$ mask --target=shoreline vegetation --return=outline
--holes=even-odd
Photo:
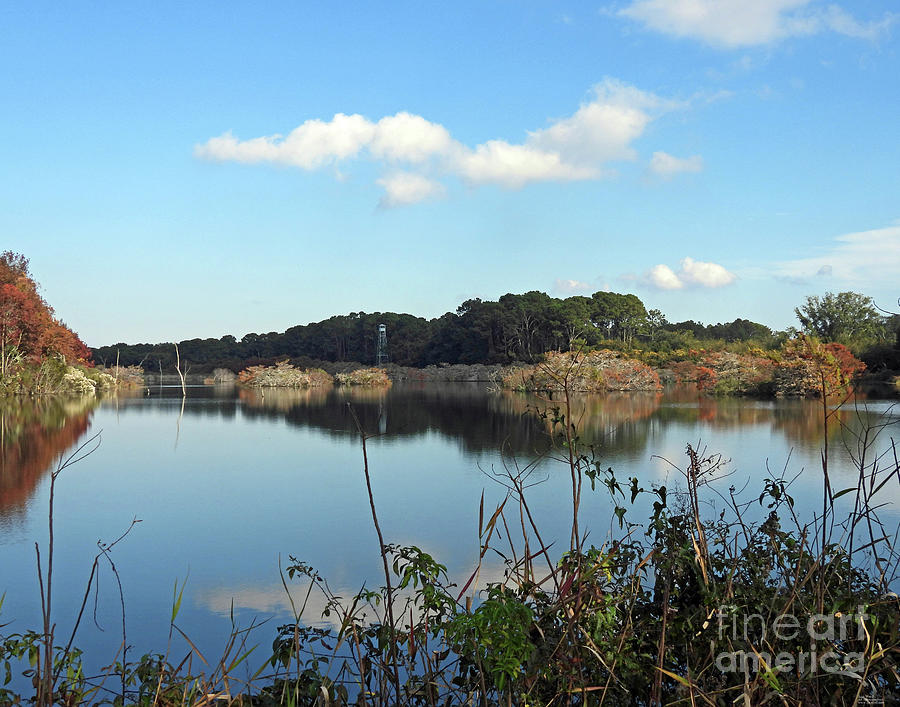
[[[359,368],[346,372],[337,373],[333,376],[320,368],[299,369],[287,361],[281,361],[272,366],[253,366],[239,372],[234,380],[240,385],[258,388],[317,388],[336,384],[340,386],[385,387],[392,385],[392,381],[385,370],[377,367]],[[227,382],[227,375],[223,372],[213,376],[213,382]]]
[[[832,370],[836,371],[842,386],[853,386],[866,366],[841,344],[823,344],[815,338],[801,335],[789,340],[777,351],[758,350],[744,354],[721,351],[693,351],[693,360],[681,360],[663,369],[654,368],[638,358],[613,350],[547,352],[540,363],[503,366],[468,365],[434,366],[419,369],[389,364],[383,367],[365,367],[361,364],[322,364],[333,369],[333,373],[321,368],[299,369],[286,360],[271,366],[253,366],[238,372],[236,379],[239,384],[254,387],[308,388],[328,385],[389,386],[394,381],[443,382],[485,382],[494,387],[533,393],[561,392],[562,372],[569,371],[570,377],[565,381],[569,391],[581,393],[634,392],[656,392],[668,385],[694,384],[700,394],[720,396],[777,397],[816,397],[821,394],[823,374],[827,385],[834,385]],[[230,382],[235,376],[226,369],[219,369],[205,382]]]
[[[91,359],[91,351],[72,330],[56,317],[53,308],[39,295],[39,286],[30,275],[28,258],[9,250],[0,253],[0,397],[27,395],[96,395],[124,387],[143,385],[143,370],[136,365],[120,366],[118,360],[113,367],[95,367]]]
[[[608,292],[561,298],[536,291],[503,295],[496,301],[466,300],[454,311],[431,320],[409,314],[353,312],[275,332],[178,341],[182,359],[190,362],[190,370],[207,376],[216,368],[238,372],[249,367],[288,360],[298,368],[321,368],[333,375],[376,364],[379,325],[386,325],[388,363],[385,367],[393,380],[501,380],[494,372],[508,366],[534,366],[553,353],[613,351],[646,364],[658,372],[664,385],[693,365],[717,370],[718,378],[734,378],[723,370],[729,357],[741,357],[741,364],[754,364],[748,359],[778,357],[788,342],[804,335],[828,344],[842,345],[866,366],[866,379],[893,384],[900,372],[900,315],[880,311],[870,297],[849,291],[809,297],[794,310],[798,324],[781,332],[740,317],[728,323],[702,324],[692,320],[671,323],[659,309],[649,309],[636,295]],[[92,349],[95,362],[143,366],[148,374],[174,371],[174,346],[170,343],[119,343]],[[748,395],[757,381],[737,380],[718,386],[722,393],[730,386]],[[484,366],[480,371],[443,370],[457,366]]]
[[[60,320],[39,293],[24,256],[8,251],[0,253],[0,396],[60,394],[97,396],[120,388],[142,386],[157,372],[159,380],[174,369],[183,387],[190,370],[204,382],[235,382],[252,387],[388,386],[393,381],[485,381],[494,386],[536,392],[555,389],[545,370],[560,370],[579,357],[577,378],[569,382],[572,392],[653,391],[670,384],[694,383],[702,394],[762,397],[815,396],[820,386],[817,360],[826,358],[840,366],[844,377],[879,389],[880,395],[900,395],[900,314],[884,315],[869,297],[851,292],[811,296],[794,311],[802,328],[776,332],[763,325],[740,318],[726,324],[705,325],[692,321],[669,323],[660,310],[648,309],[636,295],[604,292],[558,299],[537,291],[500,297],[498,301],[467,300],[456,311],[430,321],[407,314],[360,312],[270,334],[188,340],[172,344],[126,344],[90,349]],[[378,346],[374,336],[383,323],[388,330],[387,353],[393,362],[372,368]]]
[[[428,320],[408,314],[357,312],[277,332],[181,341],[177,346],[190,370],[208,379],[214,370],[236,373],[286,362],[299,369],[320,369],[333,377],[372,367],[376,357],[378,326],[386,325],[389,362],[381,366],[392,381],[484,382],[515,388],[541,390],[541,382],[533,375],[535,367],[575,353],[591,353],[595,359],[581,384],[583,390],[654,390],[658,384],[696,383],[701,392],[712,395],[775,396],[815,396],[816,387],[810,367],[803,363],[804,349],[825,346],[828,353],[853,367],[856,381],[887,396],[900,395],[900,315],[880,312],[870,298],[854,292],[810,296],[795,311],[800,327],[777,331],[743,318],[708,326],[691,320],[672,323],[657,309],[648,309],[635,295],[604,292],[558,299],[536,291],[520,295],[506,294],[497,301],[469,300],[439,318]],[[173,344],[119,344],[92,349],[95,361],[142,366],[149,376],[174,370],[175,358]]]
[[[567,508],[572,534],[549,543],[533,519],[529,490],[538,462],[493,471],[493,477],[508,490],[498,505],[473,508],[479,553],[469,576],[451,580],[444,565],[417,547],[394,545],[382,532],[366,444],[371,437],[353,412],[361,449],[360,461],[384,575],[352,596],[338,596],[315,568],[292,556],[282,572],[286,592],[292,584],[306,600],[292,604],[292,620],[276,629],[274,641],[259,625],[234,626],[220,657],[200,656],[177,623],[185,585],[175,582],[167,647],[136,659],[126,654],[110,658],[102,675],[87,677],[77,643],[78,621],[70,636],[55,637],[51,606],[53,545],[46,548],[49,565],[39,566],[44,629],[5,634],[0,620],[0,672],[22,676],[33,691],[0,686],[2,704],[179,706],[196,705],[417,705],[597,705],[729,704],[838,705],[893,704],[900,698],[900,637],[896,631],[900,556],[883,497],[900,479],[896,443],[877,437],[889,420],[855,431],[839,426],[849,370],[826,348],[804,349],[819,381],[824,445],[821,456],[821,511],[805,518],[794,505],[788,468],[765,479],[761,488],[737,491],[726,461],[716,454],[687,444],[683,464],[672,461],[674,484],[618,477],[595,448],[581,439],[583,415],[569,397],[591,355],[563,357],[531,373],[562,402],[544,396],[531,412],[546,430],[549,451],[538,461],[556,465],[572,483]],[[856,480],[838,488],[830,466],[829,439],[834,426],[847,436]],[[94,437],[61,458],[51,475],[49,524],[52,540],[54,480],[76,461],[89,464]],[[597,492],[608,500],[609,528],[581,511],[583,497]],[[112,559],[134,526],[112,543],[102,544],[94,564],[116,569]],[[505,570],[498,579],[484,568],[490,552],[503,557]],[[305,607],[325,606],[322,617]],[[84,602],[92,595],[93,571]]]

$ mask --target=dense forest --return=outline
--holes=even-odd
[[[290,328],[283,332],[249,333],[239,340],[229,334],[219,339],[192,339],[178,342],[182,359],[188,361],[193,372],[207,372],[219,366],[237,371],[249,365],[287,357],[304,361],[374,363],[377,325],[387,325],[389,361],[400,365],[420,367],[435,364],[503,364],[516,361],[533,362],[549,351],[566,351],[579,347],[653,351],[668,354],[680,351],[721,346],[753,346],[765,349],[776,348],[795,332],[775,332],[764,325],[740,318],[728,323],[706,325],[692,321],[670,323],[659,309],[648,310],[638,296],[602,291],[589,296],[555,298],[537,290],[521,294],[505,294],[496,301],[466,300],[454,311],[430,320],[408,314],[356,312]],[[870,369],[900,367],[897,349],[897,317],[883,316],[868,297],[854,293],[842,293],[821,298],[809,297],[804,306],[796,310],[802,329],[825,340],[846,344],[867,361]],[[120,344],[93,349],[94,360],[100,364],[142,365],[147,371],[171,372],[176,360],[172,343]]]

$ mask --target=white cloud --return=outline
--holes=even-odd
[[[377,180],[388,192],[384,205],[410,204],[438,193],[438,177],[457,176],[474,185],[495,184],[512,189],[536,182],[598,179],[612,172],[607,166],[611,162],[637,159],[633,143],[661,113],[685,106],[609,78],[594,87],[591,98],[570,116],[553,120],[547,127],[528,132],[521,143],[494,138],[471,147],[456,141],[444,126],[404,111],[374,122],[360,115],[337,114],[330,120],[309,119],[285,136],[278,134],[241,140],[228,132],[194,147],[196,158],[245,163],[277,163],[312,170],[366,156],[390,167],[405,163],[418,172],[416,180],[410,171]]]
[[[442,195],[444,191],[443,185],[419,174],[404,172],[397,172],[379,179],[376,182],[385,189],[385,194],[382,198],[380,205],[387,208],[412,204]]]
[[[805,278],[815,276],[829,277],[852,285],[883,286],[895,287],[900,278],[900,225],[893,225],[884,228],[852,233],[839,236],[819,253],[803,258],[777,263],[773,269],[773,275],[782,278]]]
[[[589,179],[599,176],[597,169],[566,164],[556,152],[543,151],[526,145],[516,145],[500,140],[492,140],[478,146],[474,151],[468,151],[459,157],[456,164],[459,174],[470,182],[477,183],[494,183],[510,188],[518,188],[530,182],[541,181],[565,181]]]
[[[570,117],[556,120],[547,128],[529,133],[527,144],[539,149],[557,152],[571,163],[585,163],[593,165],[610,161],[636,159],[631,143],[642,135],[647,126],[658,113],[683,105],[673,101],[667,100],[612,79],[606,79],[595,87],[593,99],[583,105]]]
[[[385,117],[375,123],[360,115],[336,114],[330,121],[308,120],[296,128],[286,137],[278,134],[240,141],[229,132],[195,147],[195,155],[200,158],[218,161],[234,161],[246,163],[273,162],[287,164],[311,170],[333,162],[355,157],[366,147],[374,157],[390,161],[423,162],[436,155],[448,155],[458,148],[446,129],[419,116],[404,112]]]
[[[736,279],[736,275],[732,273],[722,266],[711,262],[696,261],[688,256],[681,260],[679,269],[676,273],[668,266],[664,264],[659,264],[650,269],[646,274],[644,278],[645,283],[658,289],[667,290],[683,289],[689,287],[719,288],[730,284]]]
[[[592,289],[590,284],[581,281],[570,279],[556,279],[554,283],[553,289],[555,293],[567,296],[590,293]]]
[[[666,179],[670,178],[680,173],[685,173],[698,172],[702,171],[704,164],[702,157],[697,155],[686,158],[679,158],[661,151],[653,152],[650,164],[650,170],[655,174]]]
[[[219,161],[235,161],[245,163],[275,162],[299,167],[309,170],[334,162],[356,156],[375,136],[375,126],[360,114],[348,115],[340,113],[327,122],[316,119],[306,121],[285,137],[278,134],[241,141],[228,133],[195,147],[195,155],[201,158]]]
[[[667,290],[682,289],[685,285],[670,267],[664,264],[658,264],[652,268],[647,274],[647,279],[650,284],[658,289]]]
[[[375,125],[375,133],[370,149],[374,156],[390,160],[417,163],[423,162],[436,155],[446,155],[457,149],[457,145],[443,126],[429,121],[417,115],[403,112],[383,118]]]
[[[679,273],[680,279],[687,284],[710,288],[717,288],[733,283],[737,276],[717,263],[696,261],[689,257],[685,257],[681,262]]]
[[[584,104],[571,116],[552,121],[549,127],[529,132],[524,144],[512,144],[503,140],[490,140],[460,154],[457,161],[458,173],[473,183],[493,182],[513,189],[534,181],[562,181],[596,179],[604,176],[606,163],[633,160],[637,157],[631,143],[641,136],[650,122],[661,113],[684,105],[611,79],[606,79],[593,88],[593,98]]]
[[[651,30],[675,36],[696,39],[717,47],[732,48],[766,44],[791,36],[807,35],[830,31],[861,39],[875,39],[885,32],[897,17],[889,13],[881,21],[861,22],[836,5],[823,6],[812,0],[634,0],[629,6],[621,10],[619,14],[641,23]]]

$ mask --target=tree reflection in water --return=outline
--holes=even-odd
[[[48,398],[4,400],[0,407],[0,520],[24,516],[26,505],[58,457],[75,444],[88,428],[97,401],[94,397],[76,398],[46,397]]]

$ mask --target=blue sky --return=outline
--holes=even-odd
[[[0,247],[25,253],[49,303],[91,345],[266,332],[353,311],[401,311],[431,317],[454,309],[463,299],[539,289],[558,296],[604,289],[634,293],[673,320],[729,321],[741,315],[780,328],[794,323],[793,308],[811,294],[854,289],[890,309],[900,295],[900,64],[897,53],[900,16],[893,2],[790,0],[583,0],[579,2],[333,3],[4,3],[0,13]]]

